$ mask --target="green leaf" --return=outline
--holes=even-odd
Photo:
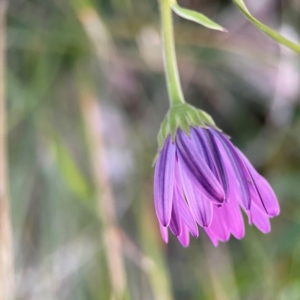
[[[233,0],[236,5],[241,11],[257,28],[263,32],[272,39],[281,44],[300,54],[300,45],[289,40],[270,28],[259,21],[254,17],[252,16],[245,5],[244,1],[242,0]]]
[[[217,30],[225,32],[227,32],[227,30],[221,26],[214,22],[204,15],[200,13],[187,9],[181,7],[177,4],[176,0],[170,0],[170,4],[173,11],[178,15],[183,18],[188,20],[193,21],[210,29]]]

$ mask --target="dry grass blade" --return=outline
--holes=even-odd
[[[0,0],[0,299],[7,300],[14,299],[14,277],[13,256],[12,233],[10,218],[9,192],[8,183],[7,165],[6,126],[6,104],[5,81],[6,55],[6,16],[7,2],[4,0]]]
[[[100,108],[95,97],[86,95],[81,98],[81,106],[90,142],[92,164],[94,169],[94,180],[96,185],[97,197],[97,210],[99,218],[102,222],[103,228],[102,228],[105,252],[112,286],[112,299],[122,299],[124,296],[126,279],[125,274],[121,246],[121,240],[116,227],[116,220],[114,204],[109,182],[105,172],[105,156],[101,128],[101,115]]]

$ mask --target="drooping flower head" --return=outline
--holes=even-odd
[[[238,239],[244,238],[245,228],[241,208],[246,212],[250,225],[254,224],[262,233],[268,233],[271,228],[269,219],[279,214],[280,208],[274,192],[268,182],[253,167],[246,157],[233,145],[228,137],[216,127],[211,117],[204,112],[186,104],[179,104],[171,108],[163,122],[159,136],[159,144],[160,150],[155,164],[154,185],[154,193],[155,207],[163,239],[168,243],[168,227],[184,247],[189,246],[189,236],[198,237],[198,224],[202,227],[216,247],[219,241],[225,242],[229,239],[231,234]]]

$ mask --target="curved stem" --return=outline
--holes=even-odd
[[[173,24],[172,15],[172,11],[168,0],[159,0],[160,4],[161,21],[163,48],[164,65],[169,96],[170,106],[171,106],[185,102],[180,82],[177,63],[174,42]]]

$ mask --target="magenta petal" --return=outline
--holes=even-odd
[[[168,228],[161,225],[160,221],[159,223],[160,231],[163,239],[165,243],[168,243]]]
[[[252,181],[249,175],[249,173],[241,157],[227,137],[223,134],[214,129],[210,128],[211,133],[218,138],[218,139],[222,144],[226,152],[229,159],[234,170],[235,175],[238,181],[242,196],[241,202],[245,210],[249,210],[251,206],[251,199],[250,192],[248,184],[248,181]]]
[[[205,228],[205,231],[208,236],[210,239],[212,243],[215,247],[218,247],[219,241],[218,243],[218,239],[217,237],[210,228]]]
[[[220,241],[225,242],[229,240],[230,236],[230,229],[229,225],[227,221],[228,215],[222,206],[221,208],[215,207],[214,208],[214,216],[212,224],[211,224],[210,228],[214,233],[215,235]],[[226,205],[228,204],[224,204],[224,206]]]
[[[163,226],[168,226],[170,222],[172,209],[173,188],[174,184],[175,155],[175,147],[172,141],[170,136],[168,136],[162,149],[159,154],[158,160],[157,160],[155,168],[154,181],[154,196],[156,213],[159,220]]]
[[[251,212],[252,222],[260,231],[264,233],[268,233],[271,231],[271,227],[269,218],[265,213],[258,209],[255,203],[253,203],[253,204],[251,207]]]
[[[227,222],[231,232],[237,239],[243,238],[245,233],[245,227],[243,218],[241,210],[239,204],[239,200],[242,196],[242,194],[238,184],[239,184],[237,180],[234,172],[233,167],[220,141],[215,140],[216,146],[218,149],[222,158],[223,163],[226,170],[228,182],[230,186],[228,203],[224,204],[220,210],[224,210],[229,217],[225,220]]]
[[[195,189],[195,188],[181,168],[180,169],[181,181],[186,198],[193,216],[200,226],[205,227],[209,227],[212,221],[213,215],[212,202],[204,198],[203,197],[198,190]]]
[[[182,225],[182,233],[179,237],[178,235],[178,239],[183,247],[188,247],[190,240],[188,228],[183,224]]]
[[[228,180],[230,187],[229,200],[226,206],[222,207],[222,209],[229,210],[230,218],[229,217],[230,223],[230,229],[232,234],[238,239],[242,239],[245,234],[245,226],[243,216],[239,204],[241,202],[242,194],[239,184],[238,180],[237,180],[232,166],[228,157],[225,152],[224,148],[222,146],[219,141],[216,141],[223,159],[226,169]]]
[[[232,199],[228,204],[221,206],[223,207],[219,209],[219,212],[222,216],[222,222],[226,223],[227,227],[234,236],[238,239],[240,239],[244,237],[245,231],[245,227],[243,218],[242,213],[237,200],[236,199]]]
[[[244,237],[245,233],[245,227],[243,218],[241,210],[238,204],[237,204],[230,208],[230,212],[231,216],[230,223],[231,232],[235,238],[236,237],[237,239],[241,239]]]
[[[203,194],[209,199],[218,203],[223,203],[225,197],[224,192],[221,186],[207,165],[205,161],[202,157],[200,152],[196,149],[194,144],[191,138],[187,137],[183,131],[179,130],[178,129],[176,137],[176,144],[178,151],[178,156],[180,164],[180,168],[183,168],[185,172],[188,176],[190,181],[192,181],[194,186]]]
[[[244,224],[242,216],[238,203],[236,201],[232,201],[228,204],[224,204],[221,208],[214,207],[214,217],[211,226],[204,229],[214,245],[217,246],[219,241],[225,242],[229,240],[231,234],[233,234],[236,238],[240,239],[244,237],[245,229]]]

